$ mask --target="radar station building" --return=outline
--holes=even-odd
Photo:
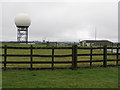
[[[17,28],[17,41],[19,42],[23,42],[27,43],[28,41],[28,27],[30,26],[31,22],[31,21],[28,15],[24,13],[22,13],[18,14],[15,18],[15,24]]]

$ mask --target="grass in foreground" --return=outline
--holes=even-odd
[[[3,74],[2,76],[3,88],[118,88],[118,67],[108,67],[106,68],[99,68],[87,69],[69,70],[35,70],[31,71],[27,70],[11,70],[3,71],[2,74]]]

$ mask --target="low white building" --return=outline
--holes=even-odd
[[[113,42],[106,40],[84,40],[79,42],[80,46],[105,46],[103,45],[112,46],[113,44]]]

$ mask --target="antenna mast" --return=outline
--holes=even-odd
[[[96,39],[96,26],[95,28],[95,41]]]

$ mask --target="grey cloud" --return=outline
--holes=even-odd
[[[29,29],[29,40],[40,40],[45,37],[49,40],[54,40],[58,41],[62,40],[66,41],[70,40],[75,41],[87,39],[94,39],[94,27],[96,27],[97,33],[97,38],[100,39],[109,39],[113,41],[117,41],[118,37],[117,35],[118,31],[118,27],[117,20],[118,20],[117,15],[118,14],[117,9],[117,5],[111,2],[105,3],[70,3],[62,2],[64,3],[58,2],[43,2],[39,3],[4,3],[2,8],[3,12],[2,11],[3,19],[2,21],[3,25],[3,40],[16,40],[16,28],[14,24],[14,17],[19,13],[23,12],[28,13],[31,18],[32,22],[32,23]]]

